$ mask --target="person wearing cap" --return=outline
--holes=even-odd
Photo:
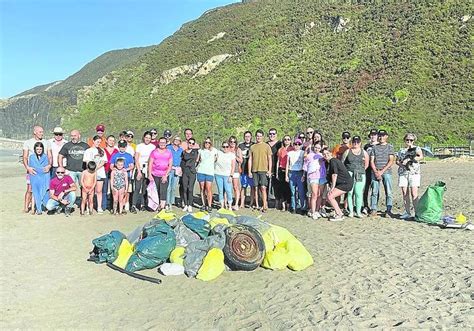
[[[131,146],[134,152],[136,151],[136,145],[133,141],[134,135],[133,131],[129,130],[128,129],[126,136],[125,135],[125,140],[126,140],[129,146]]]
[[[172,136],[172,134],[171,130],[167,129],[165,130],[164,131],[163,136],[166,140],[168,146],[171,142],[170,140]]]
[[[398,185],[401,189],[404,201],[405,212],[400,217],[401,219],[406,220],[411,218],[411,200],[415,209],[418,202],[418,191],[421,181],[421,169],[420,162],[423,158],[423,153],[420,147],[414,145],[417,138],[414,133],[407,133],[404,137],[405,147],[400,149],[397,155],[398,175],[399,180]]]
[[[366,184],[364,190],[363,200],[364,206],[362,212],[367,215],[370,212],[369,193],[371,187],[372,169],[369,163],[369,167],[366,170]],[[369,131],[368,137],[369,141],[365,144],[363,148],[368,154],[370,159],[371,152],[374,146],[378,144],[378,130],[374,128]]]
[[[290,212],[295,213],[305,208],[306,203],[305,188],[304,181],[305,183],[305,177],[303,169],[304,159],[304,151],[302,148],[303,142],[300,138],[296,138],[293,145],[294,149],[288,152],[287,157],[287,162],[285,172],[285,180],[289,183],[291,194],[291,199]],[[298,197],[298,203],[296,202]]]
[[[106,147],[106,143],[105,126],[102,124],[100,124],[96,126],[96,135],[100,137],[101,140],[99,146],[102,149]],[[95,144],[94,143],[93,137],[92,137],[88,139],[87,143],[89,146],[90,147],[94,147]]]
[[[29,176],[36,174],[36,170],[29,165],[29,155],[35,153],[34,149],[34,145],[38,142],[42,142],[44,146],[44,150],[49,160],[49,164],[46,171],[50,170],[52,163],[52,156],[49,142],[43,139],[44,133],[44,129],[40,126],[36,125],[33,129],[33,137],[30,139],[25,141],[23,145],[23,152],[22,156],[23,164],[27,172],[26,177],[27,186],[24,199],[24,212],[28,214],[30,207],[34,210],[32,203],[32,190]]]
[[[378,204],[378,199],[380,187],[380,183],[382,182],[385,191],[386,199],[386,210],[384,216],[393,217],[391,210],[393,205],[392,192],[392,175],[391,168],[395,160],[395,155],[393,146],[387,142],[388,134],[386,130],[378,130],[378,144],[373,146],[370,157],[370,165],[372,169],[371,186],[372,190],[371,199],[371,216],[377,216]]]
[[[56,175],[56,170],[59,166],[58,161],[59,152],[61,149],[68,141],[64,139],[64,130],[60,127],[55,127],[53,130],[54,137],[48,140],[51,149],[52,159],[52,167],[50,171],[50,175],[53,179]],[[60,165],[64,166],[64,163]]]
[[[335,146],[332,151],[333,155],[338,159],[341,160],[344,153],[351,147],[350,144],[350,139],[351,135],[348,131],[344,131],[341,136],[342,136],[342,143]]]
[[[369,165],[369,156],[367,152],[361,148],[361,136],[354,136],[351,141],[352,147],[343,154],[342,160],[352,178],[354,183],[351,190],[347,194],[347,201],[349,214],[348,217],[353,217],[362,218],[363,194],[366,183],[366,177],[365,172]],[[355,215],[354,212],[354,201],[355,203]]]
[[[111,159],[110,164],[110,168],[112,171],[115,167],[115,164],[119,158],[124,160],[124,167],[127,171],[129,182],[129,188],[130,186],[130,180],[132,172],[134,168],[134,156],[127,152],[128,144],[126,140],[119,140],[118,145],[119,152],[114,154]],[[129,196],[130,190],[124,195],[124,200],[125,210],[129,210]]]
[[[171,153],[173,159],[171,171],[169,172],[168,179],[168,184],[166,202],[166,207],[169,211],[175,203],[175,194],[177,185],[182,175],[181,163],[181,159],[183,150],[180,146],[182,142],[181,138],[179,136],[175,136],[172,141],[172,144],[168,145],[167,148]]]

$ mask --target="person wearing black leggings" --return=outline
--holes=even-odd
[[[182,198],[184,207],[183,206],[183,211],[188,212],[192,212],[193,198],[193,191],[196,179],[196,166],[199,153],[198,149],[194,148],[195,140],[192,138],[188,140],[187,148],[183,151],[182,156],[181,166],[182,172],[182,178],[183,194]]]

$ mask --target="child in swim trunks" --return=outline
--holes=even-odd
[[[95,189],[97,181],[96,164],[94,161],[89,161],[87,164],[87,169],[82,172],[81,177],[81,192],[82,198],[80,215],[84,215],[87,206],[87,208],[90,216],[93,212],[93,201]]]
[[[113,197],[113,206],[112,213],[119,215],[124,213],[123,209],[124,205],[124,198],[127,191],[128,185],[128,177],[126,169],[124,169],[124,159],[119,158],[116,162],[114,168],[111,173],[111,178],[110,178]],[[118,210],[116,209],[118,204]]]

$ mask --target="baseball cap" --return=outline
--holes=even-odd
[[[370,136],[375,135],[379,134],[378,133],[378,130],[374,128],[370,130],[368,137],[370,138]]]
[[[350,138],[351,136],[350,132],[346,131],[345,131],[343,132],[342,133],[342,138]]]
[[[118,143],[118,147],[127,147],[127,142],[124,140],[119,140]]]
[[[56,127],[53,129],[53,133],[56,134],[64,134],[64,130],[60,127]]]
[[[301,145],[302,144],[302,140],[298,138],[296,138],[294,142],[294,144],[300,144]]]
[[[361,137],[357,135],[352,137],[352,142],[357,142],[355,141],[360,142],[361,142]]]
[[[101,124],[100,124],[96,126],[96,131],[105,132],[105,126]]]
[[[172,135],[171,130],[167,129],[165,130],[163,135],[166,137],[170,137]]]
[[[134,137],[134,135],[133,131],[129,130],[126,132],[128,136],[130,136]]]
[[[379,130],[378,133],[379,136],[383,136],[388,135],[387,131],[382,129],[383,130]]]

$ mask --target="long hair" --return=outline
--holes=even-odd
[[[33,147],[34,153],[38,159],[44,154],[44,146],[42,142],[36,142],[34,145],[34,149]],[[42,151],[41,154],[38,155],[36,152],[36,148],[39,147],[41,147]]]

